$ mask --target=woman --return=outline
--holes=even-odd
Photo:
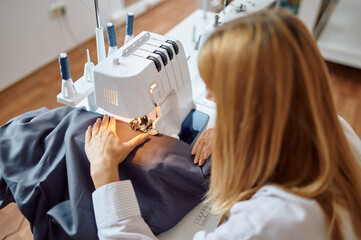
[[[346,137],[360,145],[360,140],[344,122],[342,127],[335,111],[330,86],[330,78],[325,64],[312,37],[296,17],[281,11],[269,10],[244,17],[225,24],[214,32],[205,43],[199,57],[199,70],[209,90],[209,94],[217,103],[217,115],[214,136],[210,189],[207,198],[213,205],[213,212],[229,214],[229,219],[212,233],[198,232],[193,239],[361,239],[361,170],[353,155]],[[110,129],[114,126],[113,120],[105,117],[102,122],[98,121],[87,130],[85,150],[91,163],[92,178],[97,189],[93,194],[94,205],[99,237],[105,239],[113,237],[119,239],[156,239],[141,219],[130,182],[118,182],[116,167],[131,150],[146,139],[144,135],[128,143],[120,143]],[[346,128],[345,134],[341,127]]]

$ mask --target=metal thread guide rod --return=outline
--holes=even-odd
[[[103,30],[100,23],[99,11],[98,4],[98,0],[94,0],[95,7],[96,21],[97,26],[95,29],[96,36],[97,52],[98,64],[104,59],[106,58],[106,54],[105,47],[104,39]]]
[[[229,4],[229,0],[224,0],[223,11],[224,15],[226,13],[225,10],[225,9],[228,5]]]
[[[95,11],[96,19],[96,25],[97,25],[95,29],[96,38],[97,52],[97,56],[98,64],[100,64],[100,62],[106,58],[106,54],[105,47],[103,30],[101,26],[99,12],[98,0],[94,0]],[[94,90],[87,98],[88,102],[89,110],[94,111],[98,108],[95,101],[95,97]]]
[[[203,19],[207,19],[208,5],[208,0],[202,0],[202,4],[203,14]]]
[[[84,76],[86,80],[87,81],[93,83],[94,83],[94,65],[90,60],[89,50],[87,48],[87,61],[84,66]]]

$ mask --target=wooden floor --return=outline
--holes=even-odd
[[[60,72],[56,56],[54,56],[54,61],[28,76],[19,82],[1,92],[0,93],[0,125],[2,125],[12,118],[22,113],[42,107],[54,108],[62,105],[56,102],[56,95],[60,92],[61,84]],[[330,63],[328,63],[332,78],[334,89],[337,110],[340,115],[346,119],[355,130],[358,135],[361,136],[361,70]],[[195,10],[197,6],[197,1],[191,0],[169,0],[162,3],[136,19],[134,29],[136,34],[144,30],[148,30],[156,33],[163,34],[167,32],[179,22]],[[22,216],[15,204],[11,204],[0,211],[0,239],[32,239],[29,224]],[[78,79],[83,73],[83,69],[86,58],[86,49],[89,48],[93,62],[96,63],[96,59],[95,38],[84,43],[80,46],[68,53],[70,63],[72,79]],[[124,27],[120,27],[115,31],[117,32],[118,46],[122,45],[125,31]]]
[[[331,74],[335,99],[337,113],[346,120],[350,124],[357,134],[359,136],[361,136],[361,70],[331,63],[328,63],[329,69]]]

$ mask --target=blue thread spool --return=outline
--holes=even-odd
[[[131,36],[133,36],[133,32],[134,18],[134,13],[130,12],[127,14],[126,27],[126,35]]]
[[[69,66],[68,55],[65,53],[60,53],[59,57],[59,61],[61,76],[63,80],[67,80],[71,78],[70,75],[70,70]]]
[[[106,28],[107,33],[108,41],[110,47],[115,47],[117,46],[117,42],[116,37],[114,25],[111,23],[107,23]]]
[[[65,99],[75,99],[77,95],[77,91],[76,90],[73,82],[70,76],[70,70],[69,66],[68,55],[65,53],[60,53],[59,57],[59,61],[60,69],[62,80],[62,94]]]

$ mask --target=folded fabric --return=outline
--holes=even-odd
[[[100,115],[95,113],[89,112],[82,108],[63,107],[51,110],[44,108],[21,115],[13,119],[0,128],[0,209],[15,200],[22,214],[29,220],[35,239],[98,239],[93,210],[91,194],[95,189],[90,176],[89,163],[84,151],[85,132],[88,126],[93,124]],[[133,151],[119,167],[119,175],[121,180],[128,179],[132,181],[140,207],[142,216],[155,235],[170,229],[201,201],[208,187],[210,164],[209,160],[203,168],[193,164],[193,159],[191,155],[191,146],[183,142],[167,136],[153,136]],[[126,141],[139,134],[131,130],[129,124],[117,120],[117,134],[121,140]]]

